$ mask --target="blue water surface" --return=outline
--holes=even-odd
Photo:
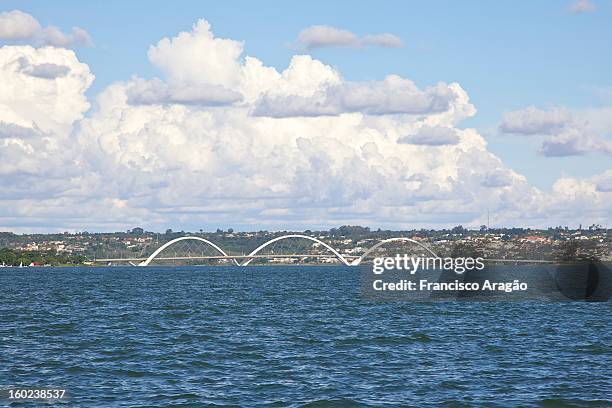
[[[37,268],[0,270],[0,387],[52,387],[68,389],[69,398],[58,404],[89,407],[140,406],[262,405],[287,406],[440,406],[612,406],[612,303],[456,302],[374,302],[361,299],[359,269],[340,267],[274,267],[189,267]]]

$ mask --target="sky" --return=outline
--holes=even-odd
[[[350,223],[385,228],[479,226],[490,212],[493,225],[539,226],[609,224],[612,183],[612,1],[603,0],[523,2],[332,2],[141,2],[1,1],[0,11],[0,119],[0,231],[115,230],[140,225],[149,229],[310,229]]]

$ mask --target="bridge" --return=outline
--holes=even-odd
[[[248,254],[230,254],[211,241],[197,236],[187,236],[174,239],[162,245],[149,256],[118,258],[104,258],[94,259],[95,263],[128,263],[135,266],[147,266],[156,261],[225,261],[237,266],[247,266],[256,260],[268,259],[294,260],[317,259],[325,262],[334,261],[346,266],[357,266],[373,255],[378,250],[388,244],[413,246],[427,257],[440,258],[430,247],[419,241],[405,237],[398,237],[381,240],[358,255],[350,253],[341,253],[325,242],[316,237],[300,234],[288,234],[271,239],[260,245]],[[303,247],[301,252],[282,253],[274,250],[274,246],[281,242],[296,241],[294,240],[306,241],[310,243],[310,248],[323,248],[324,252],[305,252]],[[167,254],[171,248],[186,242],[199,244],[213,251],[212,254],[198,254],[192,255]],[[485,259],[485,261],[496,263],[549,263],[552,261],[540,260],[516,259]],[[266,249],[272,249],[270,253],[264,253]]]
[[[398,237],[381,240],[360,255],[342,254],[325,242],[315,237],[299,234],[289,234],[271,239],[259,246],[247,255],[229,254],[217,245],[207,239],[195,236],[187,236],[174,239],[164,244],[147,257],[107,258],[98,258],[93,261],[97,263],[128,263],[139,266],[147,266],[154,261],[182,261],[205,260],[226,260],[237,266],[246,266],[255,260],[272,258],[281,259],[335,259],[345,266],[357,266],[378,249],[389,243],[409,243],[415,245],[429,256],[438,257],[432,249],[417,240],[405,237]],[[304,240],[312,242],[315,246],[324,248],[325,253],[293,253],[287,254],[277,253],[261,254],[264,250],[281,241],[287,240]],[[196,242],[209,247],[216,253],[212,255],[208,254],[184,256],[172,256],[162,255],[163,252],[179,243],[186,241]]]

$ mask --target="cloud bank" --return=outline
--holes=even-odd
[[[566,177],[557,181],[550,192],[539,191],[487,149],[486,140],[473,129],[458,127],[462,120],[477,114],[466,92],[458,83],[440,83],[421,89],[408,79],[392,75],[379,81],[353,82],[345,80],[336,69],[309,56],[295,55],[283,71],[267,66],[254,56],[243,56],[242,42],[214,37],[207,21],[200,20],[190,30],[162,40],[149,48],[149,61],[162,72],[162,78],[133,78],[111,84],[97,96],[92,111],[85,94],[94,76],[70,49],[8,45],[0,48],[0,83],[10,85],[0,89],[0,230],[120,230],[136,225],[155,230],[228,227],[254,229],[322,228],[349,223],[393,228],[483,224],[488,208],[496,224],[545,226],[578,221],[606,223],[611,213],[610,173],[584,179]],[[538,118],[536,125],[529,123],[530,112],[508,127],[526,133],[550,127],[564,131],[561,119]]]
[[[303,29],[299,34],[296,43],[299,48],[310,50],[318,48],[335,47],[360,48],[374,47],[393,48],[399,48],[403,46],[403,41],[398,37],[389,33],[385,33],[373,35],[366,35],[361,37],[352,32],[334,27],[325,25],[315,25]]]
[[[546,111],[531,106],[523,110],[505,113],[499,128],[502,133],[531,136],[544,135],[548,136],[543,140],[540,153],[546,156],[554,157],[584,155],[594,153],[612,155],[612,142],[604,136],[612,127],[611,110],[606,108],[575,112],[571,112],[567,109],[556,108]]]
[[[19,10],[12,10],[14,11],[0,13],[0,40],[15,42],[29,42],[39,45],[47,45],[64,48],[68,47],[91,46],[93,43],[91,37],[84,29],[77,27],[73,27],[71,33],[65,33],[55,26],[42,27],[38,21],[32,16]]]
[[[457,131],[450,127],[437,126],[433,127],[425,125],[416,131],[414,134],[405,136],[398,139],[398,143],[403,143],[421,145],[439,146],[446,145],[453,145],[459,143],[460,139]]]

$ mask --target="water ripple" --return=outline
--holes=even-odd
[[[145,406],[252,405],[324,407],[399,405],[418,406],[612,406],[612,307],[610,303],[477,303],[455,302],[423,303],[377,303],[360,299],[358,270],[339,267],[159,268],[54,268],[1,271],[0,278],[0,386],[65,387],[70,393],[69,406]]]

